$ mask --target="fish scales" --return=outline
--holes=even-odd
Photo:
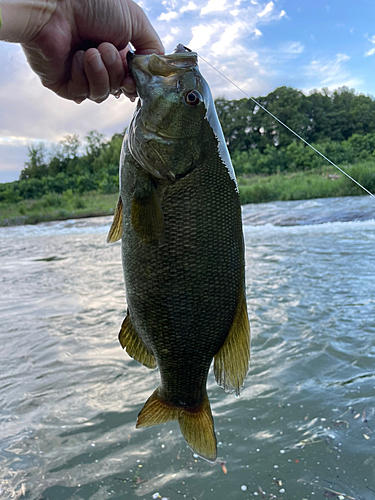
[[[216,356],[215,376],[224,389],[239,392],[248,368],[250,343],[244,286],[244,251],[240,205],[237,186],[220,151],[217,132],[212,125],[212,98],[192,56],[189,52],[184,60],[180,53],[175,55],[177,63],[182,60],[183,70],[176,75],[183,84],[171,97],[171,78],[175,77],[174,70],[163,66],[159,72],[170,71],[166,78],[156,72],[154,64],[169,63],[173,56],[134,56],[129,62],[141,99],[123,146],[120,198],[113,225],[118,225],[121,218],[122,253],[128,311],[120,335],[120,342],[131,356],[150,367],[158,365],[162,383],[146,403],[138,418],[138,426],[154,425],[171,420],[178,420],[182,433],[192,449],[208,460],[216,459],[216,441],[206,389],[207,377],[212,360]],[[182,100],[195,89],[199,89],[200,110],[191,109]],[[144,88],[144,78],[150,70],[157,74],[145,80],[151,87],[159,84],[158,90]],[[182,131],[170,138],[172,122]],[[151,112],[159,116],[159,123],[155,117],[151,118],[151,133],[147,121]],[[164,103],[161,91],[164,84],[166,95]],[[208,106],[211,106],[211,120],[208,119]]]

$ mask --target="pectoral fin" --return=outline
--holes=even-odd
[[[119,340],[121,345],[126,351],[130,357],[147,367],[151,369],[156,368],[157,364],[154,356],[147,348],[143,342],[139,337],[131,321],[130,316],[128,312],[122,324],[121,329],[119,335]]]
[[[165,234],[165,230],[164,219],[159,199],[153,185],[151,183],[149,191],[146,196],[137,196],[137,193],[134,194],[131,209],[131,223],[134,230],[145,243],[156,243],[161,244],[164,242]]]
[[[246,300],[245,295],[242,293],[235,314],[234,320],[224,344],[218,353],[214,356],[214,372],[217,383],[227,392],[231,392],[235,391],[237,395],[239,395],[249,368],[250,354],[250,327],[247,313]]]
[[[207,395],[200,407],[192,409],[177,407],[164,401],[160,396],[158,387],[146,402],[138,416],[136,427],[147,427],[162,424],[170,421],[177,420],[179,424],[181,432],[187,443],[192,450],[203,458],[211,462],[215,461],[217,454],[217,445],[212,414],[209,401]]]
[[[107,243],[112,243],[117,241],[121,239],[122,237],[122,227],[123,221],[122,204],[122,200],[120,195],[116,208],[113,221],[107,237]]]

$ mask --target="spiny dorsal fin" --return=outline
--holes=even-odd
[[[165,234],[165,230],[164,219],[159,199],[153,184],[147,197],[138,197],[134,194],[131,209],[131,223],[134,230],[145,243],[156,243],[161,244],[164,242]]]
[[[203,458],[211,462],[215,461],[217,454],[217,445],[212,414],[207,394],[200,408],[188,409],[174,406],[164,401],[160,396],[160,389],[158,387],[146,402],[138,416],[136,427],[147,427],[162,424],[169,421],[178,420],[181,432],[190,448],[197,454]]]
[[[246,300],[245,295],[241,294],[237,307],[233,323],[224,344],[218,353],[214,356],[214,372],[217,383],[227,392],[231,392],[235,391],[237,395],[239,395],[249,368],[250,354],[250,327],[247,313]]]
[[[147,348],[143,342],[139,337],[131,321],[130,316],[128,312],[122,324],[121,329],[119,335],[119,340],[121,345],[126,351],[130,357],[147,367],[151,369],[156,368],[157,364],[154,356]]]
[[[122,225],[123,221],[122,204],[122,200],[120,195],[116,208],[113,221],[107,237],[107,243],[112,243],[117,241],[121,239],[122,237]]]

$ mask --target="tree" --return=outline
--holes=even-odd
[[[63,156],[68,159],[71,160],[77,157],[78,155],[78,150],[81,144],[79,138],[80,137],[76,134],[69,134],[64,136],[64,137],[60,142]]]
[[[24,180],[34,178],[40,178],[44,177],[47,173],[48,168],[46,159],[47,153],[47,149],[44,143],[41,142],[36,144],[32,144],[28,146],[28,152],[29,160],[25,164],[25,168],[21,172],[19,180]]]
[[[90,130],[85,137],[87,143],[86,148],[86,153],[87,159],[90,164],[100,155],[101,151],[105,148],[107,144],[104,140],[104,135],[94,130]]]

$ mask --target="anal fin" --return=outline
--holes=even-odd
[[[112,243],[117,241],[121,239],[122,237],[123,214],[122,209],[122,200],[120,195],[116,208],[113,221],[107,237],[107,243]]]
[[[214,372],[216,381],[225,391],[230,392],[234,391],[239,395],[249,368],[250,354],[250,326],[247,311],[245,294],[241,293],[233,322],[228,335],[223,345],[220,350],[214,357]]]
[[[139,337],[131,321],[130,316],[128,312],[122,324],[121,329],[119,335],[119,340],[121,345],[126,351],[130,357],[147,367],[151,369],[156,368],[157,364],[154,356],[147,348],[143,342]]]
[[[212,414],[207,394],[202,404],[198,407],[193,409],[178,407],[169,404],[162,399],[160,395],[160,389],[158,387],[146,402],[138,416],[136,427],[147,427],[162,424],[170,421],[177,420],[179,424],[181,432],[187,443],[192,450],[203,458],[211,462],[215,461],[217,454],[217,445]]]

